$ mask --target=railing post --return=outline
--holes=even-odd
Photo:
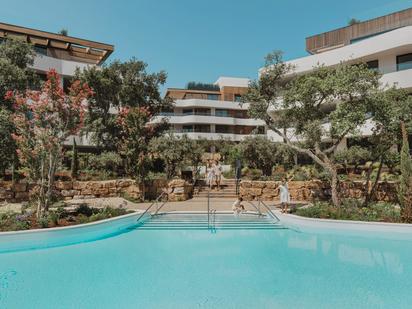
[[[207,206],[208,222],[208,230],[210,226],[210,189],[209,187],[208,193]]]

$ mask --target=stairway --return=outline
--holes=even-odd
[[[221,183],[220,190],[217,190],[216,185],[210,192],[210,197],[213,198],[231,198],[235,199],[237,197],[236,192],[236,180],[234,179],[222,179]],[[205,181],[199,181],[198,185],[195,188],[194,192],[194,196],[201,197],[207,197],[208,193],[208,186],[207,186]]]
[[[138,226],[137,229],[148,230],[228,230],[252,230],[262,230],[285,229],[285,227],[269,216],[260,216],[253,214],[242,214],[238,216],[235,216],[231,213],[218,213],[209,216],[209,224],[207,213],[196,213],[172,213],[160,214],[153,216]]]

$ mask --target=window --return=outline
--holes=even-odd
[[[397,71],[403,70],[410,69],[412,68],[412,53],[408,54],[397,56]]]
[[[194,114],[197,115],[202,115],[207,116],[211,115],[211,113],[210,109],[207,109],[198,108],[194,109]]]
[[[217,94],[207,94],[207,99],[210,100],[219,100],[219,95]]]
[[[237,102],[241,102],[242,98],[243,97],[239,94],[235,94],[234,97],[234,101]]]
[[[374,60],[366,62],[366,67],[367,65],[368,69],[376,71],[380,70],[379,69],[379,61],[377,60]]]
[[[215,114],[216,116],[221,117],[229,117],[229,111],[224,109],[216,109]]]
[[[183,109],[182,114],[185,115],[192,115],[193,114],[193,110],[191,109]]]
[[[210,131],[210,125],[195,125],[194,128],[194,132],[207,133],[211,132]]]
[[[35,52],[38,54],[47,56],[47,47],[46,47],[35,45],[34,48]]]
[[[182,128],[182,132],[184,133],[193,132],[193,126],[189,125],[191,126],[187,125],[184,125]]]
[[[231,127],[226,125],[216,125],[215,128],[215,132],[218,133],[226,134],[229,133],[233,133],[233,130],[231,130]]]

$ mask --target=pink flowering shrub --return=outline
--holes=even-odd
[[[29,90],[24,93],[7,92],[6,98],[13,101],[15,111],[13,115],[13,121],[16,128],[16,132],[13,137],[17,145],[17,153],[21,164],[29,170],[31,178],[39,183],[38,202],[38,210],[37,215],[41,216],[42,212],[48,209],[52,196],[55,171],[62,158],[63,142],[71,135],[76,135],[83,126],[85,117],[87,99],[94,94],[87,84],[82,84],[78,81],[73,82],[67,94],[63,92],[60,76],[52,69],[47,76],[47,80],[40,91],[33,91]]]

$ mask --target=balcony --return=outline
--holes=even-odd
[[[181,136],[185,135],[192,139],[206,139],[211,140],[228,139],[234,141],[241,141],[247,137],[252,135],[244,134],[222,133],[215,133],[195,132],[175,132],[176,137],[177,136]],[[266,136],[264,135],[253,135],[254,136]]]
[[[177,115],[173,114],[172,116],[166,115],[161,115],[153,118],[152,122],[156,123],[166,117],[171,124],[206,124],[229,125],[236,125],[257,126],[263,126],[265,121],[248,118],[244,119],[245,118],[224,117],[224,116],[197,115],[193,114],[187,115]]]

